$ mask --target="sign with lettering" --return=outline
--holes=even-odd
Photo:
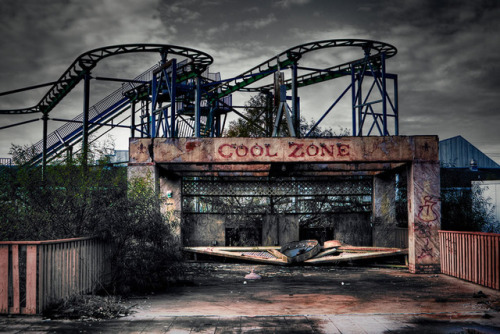
[[[154,162],[161,163],[257,163],[290,162],[332,163],[337,162],[380,162],[411,161],[419,155],[426,160],[437,159],[437,138],[433,136],[412,137],[349,137],[327,138],[195,138],[154,138],[152,152]]]
[[[285,149],[285,157],[291,159],[309,157],[322,157],[349,156],[349,145],[340,143],[334,144],[328,144],[322,143],[316,144],[312,143],[306,146],[304,143],[288,142],[288,150]],[[271,143],[265,143],[263,147],[258,143],[251,145],[240,144],[240,145],[224,143],[224,144],[219,145],[217,151],[219,156],[225,159],[230,159],[234,157],[241,158],[251,157],[256,158],[264,157],[271,158],[279,156],[277,148],[273,148]]]

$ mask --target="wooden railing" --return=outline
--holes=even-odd
[[[109,244],[95,238],[76,238],[70,239],[43,241],[18,241],[0,242],[0,314],[34,314],[41,313],[49,304],[63,299],[73,294],[93,292],[100,284],[104,284],[110,273],[109,258],[111,248]]]
[[[490,233],[467,232],[445,231],[439,231],[441,254],[441,272],[445,274],[469,281],[488,287],[495,289],[500,289],[500,234]]]

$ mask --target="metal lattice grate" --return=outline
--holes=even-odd
[[[271,178],[262,179],[256,178],[227,180],[215,178],[206,179],[200,178],[184,178],[182,186],[182,199],[183,211],[187,213],[253,214],[288,213],[354,212],[370,212],[371,202],[372,185],[371,178],[352,178],[340,179],[315,179]]]
[[[340,195],[362,195],[371,194],[371,179],[364,178],[333,180],[297,180],[280,178],[263,180],[262,179],[229,181],[217,179],[185,179],[183,183],[183,195],[188,196],[291,196]]]

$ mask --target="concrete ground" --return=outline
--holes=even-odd
[[[185,278],[178,286],[167,289],[164,293],[130,298],[127,302],[136,312],[129,316],[118,319],[97,322],[57,321],[35,317],[0,317],[0,333],[219,333],[500,333],[500,292],[443,275],[416,275],[408,273],[407,269],[370,267],[280,267],[265,265],[205,263],[191,263]],[[247,280],[243,277],[253,269],[263,277],[259,280]]]

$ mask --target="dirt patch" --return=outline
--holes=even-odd
[[[314,267],[282,267],[262,265],[206,263],[191,263],[181,286],[172,287],[160,294],[145,296],[138,306],[138,316],[173,315],[213,315],[234,316],[238,315],[255,316],[308,314],[358,314],[362,313],[381,314],[442,314],[449,315],[467,314],[480,317],[486,313],[498,318],[498,312],[494,307],[500,300],[500,292],[442,275],[417,275],[409,273],[406,269],[371,268],[363,267],[332,267],[328,266]],[[244,276],[253,270],[263,277],[258,280],[245,280]],[[480,290],[487,296],[482,298],[473,298]]]

